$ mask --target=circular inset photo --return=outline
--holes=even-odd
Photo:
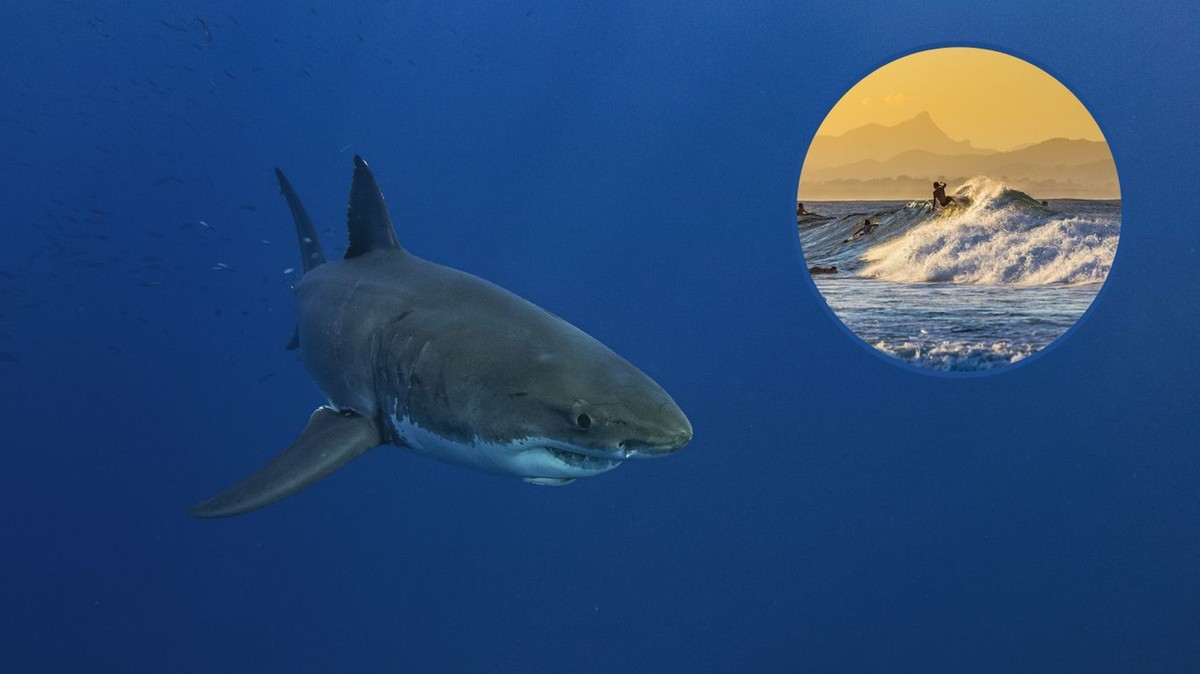
[[[797,194],[797,223],[803,256],[816,286],[836,316],[868,345],[904,363],[941,372],[975,372],[1005,368],[1038,352],[1066,332],[1090,306],[1111,268],[1120,235],[1121,205],[1117,173],[1110,149],[1092,116],[1069,90],[1041,69],[1013,56],[979,48],[942,48],[911,54],[879,68],[850,89],[826,116],[805,157]]]

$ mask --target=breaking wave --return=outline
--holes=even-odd
[[[960,205],[934,211],[929,201],[915,201],[898,208],[871,213],[858,213],[831,220],[812,222],[801,229],[802,244],[808,264],[836,264],[840,270],[861,276],[903,283],[931,282],[1000,285],[1086,284],[1103,282],[1110,270],[1120,234],[1119,207],[1103,210],[1067,207],[1049,207],[1023,193],[988,177],[978,177],[963,185],[955,195]],[[855,239],[853,235],[867,218],[878,224],[874,231]]]

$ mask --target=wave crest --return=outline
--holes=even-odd
[[[860,257],[866,264],[860,275],[898,282],[934,282],[1023,285],[1102,283],[1110,270],[1119,237],[1119,219],[1059,214],[1023,193],[988,177],[978,177],[965,184],[956,194],[962,205],[946,211],[929,212],[900,234],[866,250]],[[903,210],[911,208],[928,202],[915,202]]]

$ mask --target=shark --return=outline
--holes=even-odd
[[[299,349],[304,366],[326,398],[294,442],[252,474],[186,510],[197,518],[222,518],[254,511],[297,493],[377,446],[397,446],[430,458],[539,485],[557,486],[611,471],[627,460],[661,457],[675,453],[693,438],[691,422],[667,392],[646,374],[594,338],[550,312],[482,278],[420,258],[401,246],[377,181],[366,162],[356,154],[347,215],[348,243],[343,259],[326,260],[313,223],[289,181],[277,167],[276,176],[295,223],[302,262],[301,278],[294,286],[298,324],[289,349]]]

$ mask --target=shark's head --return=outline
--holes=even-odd
[[[508,400],[502,405],[523,428],[510,431],[515,437],[510,458],[525,479],[538,484],[564,484],[574,478],[590,476],[611,470],[627,459],[660,457],[676,452],[692,439],[691,423],[670,396],[647,375],[589,338],[590,344],[538,353],[522,375],[513,377],[501,390]]]
[[[675,402],[659,385],[637,368],[589,338],[591,348],[541,352],[535,357],[533,367],[527,368],[525,375],[513,381],[521,389],[506,391],[518,416],[527,420],[526,437],[551,452],[557,459],[570,463],[579,456],[600,461],[582,461],[604,469],[604,461],[614,466],[625,459],[661,457],[676,452],[692,439],[691,423]]]
[[[689,420],[670,396],[650,377],[594,339],[569,324],[526,304],[541,317],[525,316],[525,322],[541,323],[533,334],[500,329],[486,342],[490,347],[426,360],[440,363],[440,372],[417,377],[422,383],[436,378],[439,383],[409,398],[411,416],[439,437],[409,438],[409,443],[425,447],[430,455],[501,474],[513,475],[538,484],[565,484],[574,479],[606,472],[628,459],[662,457],[676,452],[693,438]],[[460,443],[459,451],[448,451],[442,439]],[[498,320],[489,325],[506,325]]]

